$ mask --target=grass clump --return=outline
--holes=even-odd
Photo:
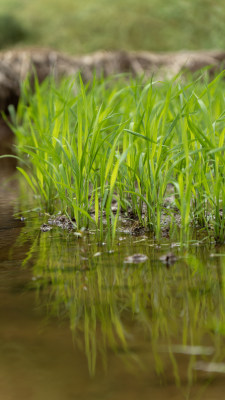
[[[17,149],[19,156],[27,163],[27,168],[22,165],[18,167],[27,180],[42,207],[50,213],[62,212],[74,219],[78,229],[91,223],[95,224],[98,231],[102,237],[105,216],[112,239],[115,234],[120,211],[131,213],[137,217],[140,223],[151,231],[159,238],[162,231],[162,219],[166,216],[171,217],[170,229],[176,226],[179,215],[181,229],[180,233],[182,241],[188,239],[190,223],[213,231],[216,240],[224,242],[225,236],[224,216],[225,210],[225,178],[224,139],[225,133],[224,122],[225,116],[224,71],[211,82],[206,78],[191,80],[188,84],[183,82],[181,77],[177,77],[170,81],[161,82],[136,79],[127,81],[124,77],[94,80],[85,86],[80,78],[64,81],[58,86],[50,79],[40,86],[36,79],[34,95],[31,91],[27,81],[24,85],[14,128],[17,138]],[[117,212],[112,212],[111,205],[113,201],[117,201]],[[168,202],[168,187],[170,187],[170,194],[172,201]]]

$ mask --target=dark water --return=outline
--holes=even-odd
[[[25,222],[12,216],[21,204],[18,198],[17,180],[5,170],[1,177],[0,202],[0,399],[7,400],[116,399],[205,399],[225,399],[225,247],[218,247],[214,244],[193,240],[188,249],[179,247],[175,242],[163,242],[159,248],[151,237],[136,237],[120,232],[112,248],[96,241],[93,233],[83,233],[80,238],[57,227],[48,232],[40,232],[41,221],[34,213],[27,213]],[[125,262],[126,257],[139,252],[149,258],[141,264],[130,264]],[[172,265],[163,263],[159,258],[171,251],[177,259]]]

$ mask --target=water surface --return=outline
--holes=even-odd
[[[1,399],[10,400],[113,399],[205,399],[223,399],[225,390],[225,348],[224,344],[225,324],[225,247],[194,240],[188,248],[180,248],[176,242],[166,240],[159,245],[149,236],[135,237],[120,231],[113,246],[96,242],[95,234],[84,232],[80,237],[56,227],[47,233],[40,230],[42,219],[35,213],[25,214],[26,221],[12,216],[21,206],[16,181],[11,173],[1,177],[0,204],[0,387]],[[148,257],[146,261],[135,264],[125,263],[126,257],[140,252]],[[170,265],[161,261],[160,257],[171,251],[178,260]]]

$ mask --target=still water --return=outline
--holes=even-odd
[[[150,236],[133,236],[121,231],[112,247],[96,242],[94,233],[83,232],[80,237],[55,226],[45,233],[40,230],[42,222],[36,213],[25,214],[25,221],[13,216],[21,204],[18,196],[17,179],[7,172],[1,173],[0,192],[0,400],[59,400],[79,399],[83,400],[190,399],[225,399],[225,247],[194,239],[188,248],[181,248],[176,241],[163,241],[159,247]],[[145,256],[136,263],[127,257],[137,253]]]

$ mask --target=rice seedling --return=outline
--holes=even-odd
[[[147,82],[140,78],[128,79],[124,76],[96,79],[84,86],[80,75],[73,79],[62,81],[58,86],[52,78],[39,85],[36,78],[34,94],[30,89],[28,80],[24,83],[15,123],[13,128],[17,138],[17,150],[19,158],[28,165],[21,164],[18,169],[24,175],[40,206],[49,213],[61,212],[69,216],[77,228],[95,226],[97,234],[102,239],[105,221],[110,240],[114,238],[121,212],[134,215],[146,229],[153,232],[159,241],[162,231],[162,220],[167,214],[170,226],[180,224],[180,238],[182,242],[188,240],[190,226],[197,224],[206,229],[207,235],[211,229],[216,240],[224,242],[225,236],[224,214],[225,210],[225,166],[224,153],[225,121],[224,72],[222,72],[210,82],[205,71],[200,78],[193,79],[187,84],[180,75],[170,81],[160,82],[151,80]],[[117,204],[117,212],[112,210],[112,202]],[[168,196],[171,197],[168,207]]]

